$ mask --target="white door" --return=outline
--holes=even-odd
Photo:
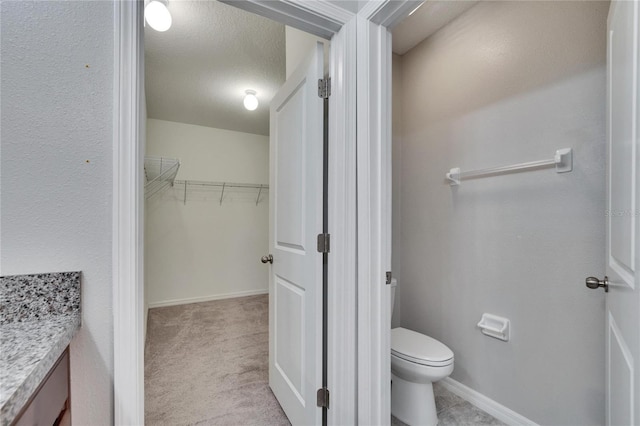
[[[637,201],[640,196],[638,145],[640,104],[640,93],[638,85],[639,27],[639,1],[615,1],[611,3],[608,21],[608,163],[606,226],[607,230],[606,270],[610,288],[606,297],[606,424],[611,425],[640,425],[640,284],[638,268],[640,252],[638,248],[640,225]]]
[[[323,46],[319,42],[313,52],[289,78],[270,103],[270,220],[269,245],[272,256],[269,289],[269,385],[293,425],[312,425],[321,423],[322,410],[316,407],[316,393],[322,383],[322,256],[317,250],[317,235],[322,233],[323,195],[323,101],[318,95],[318,80],[323,78]]]

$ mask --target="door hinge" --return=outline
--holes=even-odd
[[[386,284],[388,285],[392,283],[392,273],[391,271],[387,271],[386,274]]]
[[[319,79],[318,82],[318,95],[319,97],[324,99],[328,99],[331,94],[331,81],[330,77],[325,79]]]
[[[321,233],[323,234],[318,234],[317,239],[317,251],[320,253],[329,253],[330,251],[330,234],[326,233]]]
[[[329,390],[326,388],[320,388],[317,392],[317,407],[323,407],[329,409],[330,395]]]

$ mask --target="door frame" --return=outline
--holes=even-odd
[[[419,4],[420,0],[389,0],[369,1],[356,15],[324,0],[222,0],[233,5],[325,38],[332,38],[330,72],[332,87],[329,108],[329,229],[332,239],[329,267],[328,386],[331,393],[331,406],[328,412],[328,424],[387,424],[390,418],[390,324],[389,293],[383,274],[390,268],[391,174],[391,37],[388,30]],[[144,178],[143,174],[145,114],[144,85],[143,0],[114,0],[114,101],[112,262],[113,266],[113,384],[114,424],[119,425],[144,425],[144,341],[145,331],[144,276]]]
[[[629,385],[631,410],[628,414],[632,424],[636,424],[640,418],[640,404],[634,403],[640,390],[640,373],[636,357],[640,340],[640,330],[635,330],[637,336],[630,336],[634,327],[633,319],[626,318],[622,315],[638,308],[638,299],[623,307],[620,302],[624,299],[628,302],[631,297],[639,297],[634,292],[640,285],[640,218],[637,201],[640,197],[640,173],[633,169],[630,174],[635,174],[635,181],[631,189],[632,204],[630,211],[619,213],[631,215],[631,226],[635,228],[635,235],[631,236],[632,252],[630,261],[631,265],[627,265],[615,258],[612,249],[612,218],[608,214],[605,223],[606,229],[605,269],[604,275],[609,277],[611,282],[607,290],[605,310],[606,319],[605,356],[606,371],[605,384],[605,425],[611,425],[612,410],[611,389],[612,366],[611,355],[614,344],[623,357],[631,376]],[[611,193],[612,183],[612,167],[615,167],[612,153],[614,138],[612,131],[613,121],[612,113],[615,109],[613,94],[613,54],[612,27],[616,12],[620,14],[620,1],[611,1],[607,21],[607,100],[606,104],[607,124],[607,144],[606,181],[607,195],[606,204],[607,212],[612,213],[612,197]],[[632,62],[632,110],[634,114],[632,128],[632,144],[636,144],[633,154],[638,162],[638,152],[640,141],[637,125],[640,121],[640,86],[637,74],[640,64],[640,53],[638,24],[637,22],[640,5],[639,0],[634,0],[632,15],[634,23],[633,36],[637,38],[632,45],[633,51]],[[624,271],[626,265],[629,271]],[[620,309],[628,311],[622,313]]]

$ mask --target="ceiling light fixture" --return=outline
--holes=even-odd
[[[245,93],[244,102],[243,100],[244,106],[247,110],[251,111],[255,110],[258,106],[259,103],[254,90],[246,90]]]
[[[156,31],[163,32],[169,29],[172,23],[172,17],[167,7],[168,1],[166,0],[151,0],[146,3],[144,14],[147,23]]]

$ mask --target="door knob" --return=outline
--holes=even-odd
[[[603,280],[599,280],[598,278],[594,277],[590,277],[586,278],[585,283],[588,288],[592,289],[596,289],[600,287],[603,287],[605,292],[608,292],[609,288],[608,276],[605,276]]]
[[[269,255],[262,256],[261,261],[261,262],[265,264],[268,263],[273,263],[273,257],[270,253]]]

